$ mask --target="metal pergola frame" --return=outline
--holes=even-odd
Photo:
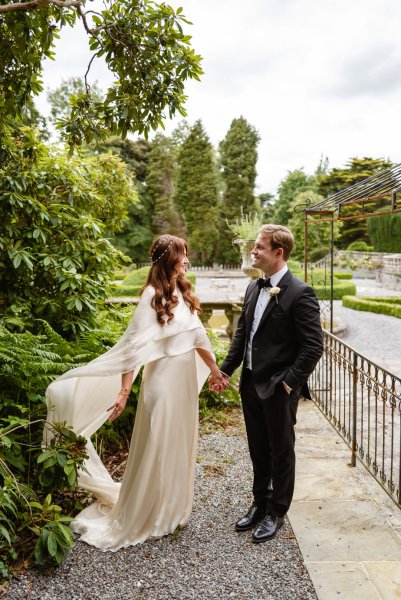
[[[334,272],[334,222],[368,218],[383,215],[401,212],[401,202],[397,203],[397,196],[401,191],[401,164],[396,164],[388,168],[382,170],[370,177],[328,197],[315,205],[307,206],[303,209],[304,213],[304,280],[308,282],[308,224],[313,223],[330,223],[330,247],[329,251],[330,259],[330,332],[333,333],[333,294]],[[352,205],[360,208],[352,215],[343,215],[343,208]]]

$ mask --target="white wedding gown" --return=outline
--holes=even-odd
[[[73,530],[80,534],[80,539],[105,551],[112,551],[171,533],[188,522],[192,506],[198,423],[198,394],[208,374],[209,370],[196,351],[198,347],[213,352],[205,331],[197,315],[193,315],[178,291],[179,303],[174,310],[174,319],[163,327],[157,322],[155,310],[150,305],[155,290],[149,286],[143,293],[130,325],[114,347],[85,366],[68,371],[49,386],[46,393],[49,422],[67,421],[77,433],[87,437],[89,458],[84,464],[90,473],[80,472],[78,486],[91,490],[98,500],[79,513],[71,524]],[[89,438],[108,418],[107,408],[113,403],[121,386],[121,374],[133,370],[135,377],[142,365],[145,365],[137,411],[125,473],[121,484],[114,482],[101,462]],[[50,442],[51,432],[45,430],[45,443]]]

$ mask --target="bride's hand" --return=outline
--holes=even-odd
[[[111,411],[111,413],[109,417],[109,421],[111,422],[121,415],[125,407],[127,400],[128,396],[129,395],[124,393],[124,394],[120,392],[117,397],[116,401],[107,409],[107,412]]]
[[[224,390],[224,379],[222,374],[216,365],[211,371],[211,375],[209,377],[209,389],[216,392],[220,392]]]

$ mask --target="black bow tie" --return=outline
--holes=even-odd
[[[258,278],[257,281],[257,285],[259,290],[263,289],[264,288],[271,288],[272,286],[270,282],[270,278]]]

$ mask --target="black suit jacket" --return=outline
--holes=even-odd
[[[319,304],[312,288],[304,282],[297,278],[288,270],[279,282],[280,293],[275,297],[271,297],[254,335],[252,345],[252,374],[253,382],[258,394],[262,398],[267,398],[272,395],[277,383],[284,381],[294,390],[300,390],[306,383],[309,376],[313,371],[323,351],[322,333]],[[257,282],[253,280],[248,287],[245,296],[243,308],[235,335],[226,358],[221,366],[223,372],[231,376],[244,360],[258,296]],[[304,386],[303,395],[308,394]]]

